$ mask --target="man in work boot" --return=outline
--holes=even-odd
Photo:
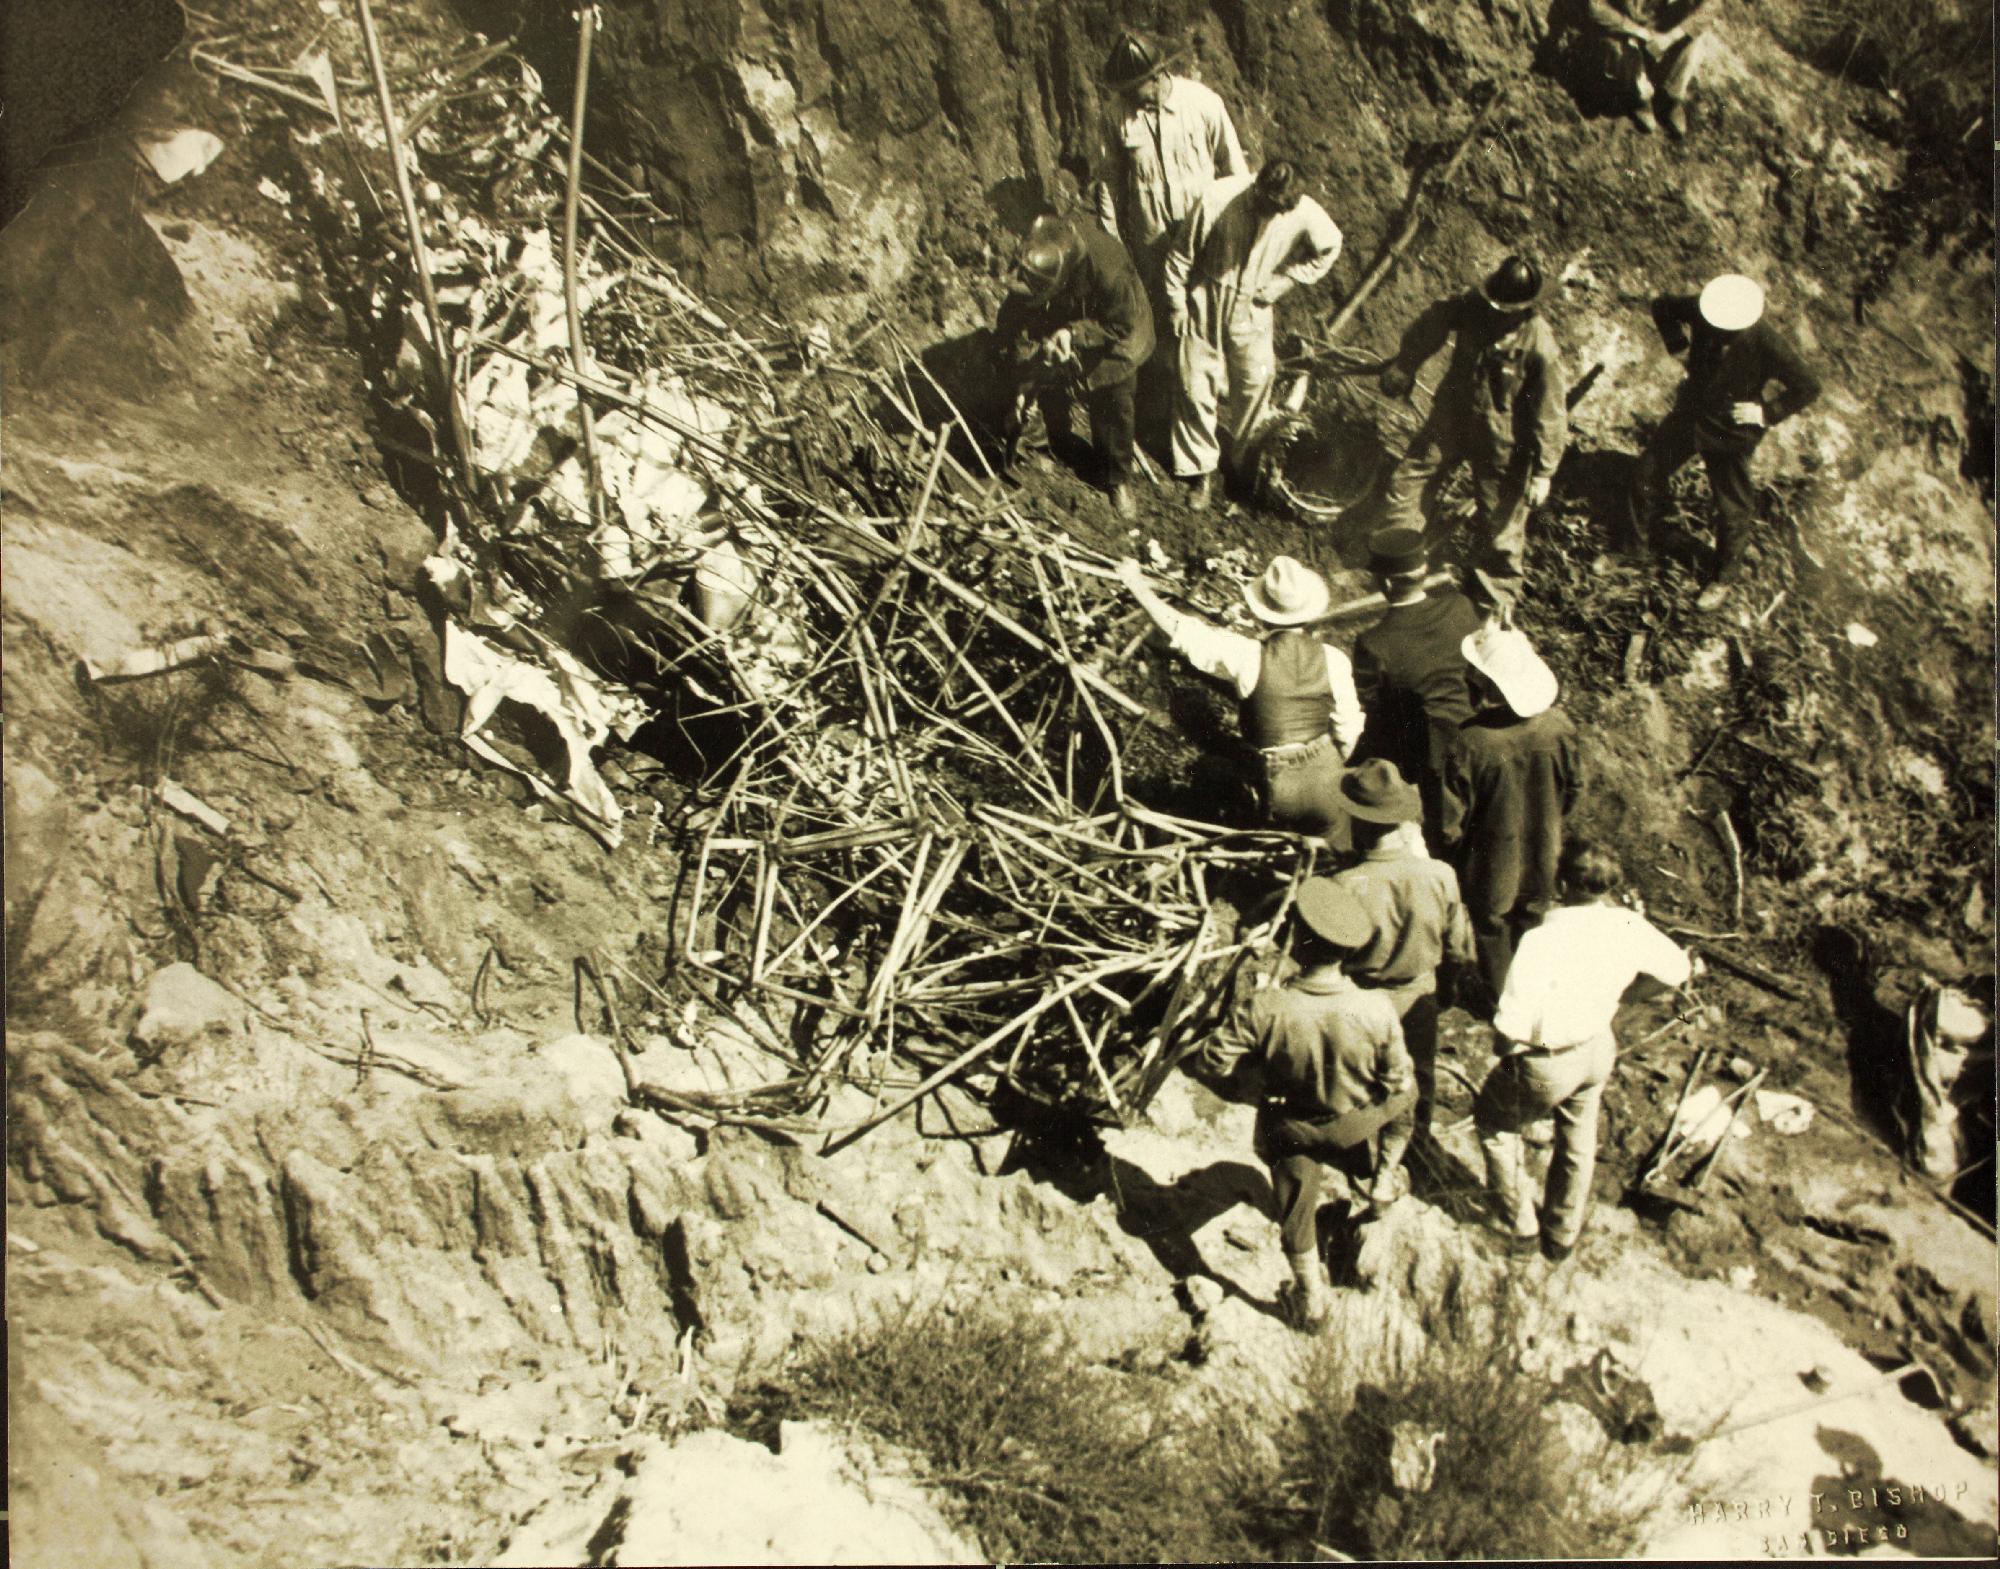
[[[1353,759],[1383,758],[1393,763],[1419,792],[1426,843],[1441,846],[1456,837],[1457,825],[1442,783],[1445,763],[1473,709],[1462,644],[1482,625],[1480,615],[1466,596],[1452,589],[1427,587],[1428,561],[1421,533],[1412,527],[1380,530],[1370,540],[1369,572],[1389,605],[1380,621],[1356,638],[1352,656],[1355,685],[1367,721]]]
[[[1670,354],[1686,354],[1687,373],[1673,407],[1642,452],[1618,549],[1641,564],[1651,560],[1654,532],[1667,480],[1698,453],[1706,468],[1715,517],[1716,553],[1713,578],[1696,603],[1705,612],[1721,607],[1741,569],[1757,500],[1750,462],[1767,431],[1811,404],[1821,393],[1821,380],[1785,334],[1765,318],[1765,290],[1755,280],[1729,273],[1711,280],[1698,296],[1662,295],[1653,302],[1653,317]],[[1600,556],[1592,569],[1602,572],[1611,566],[1609,556]]]
[[[1360,862],[1338,873],[1333,880],[1353,894],[1371,920],[1374,937],[1346,962],[1346,973],[1364,987],[1382,991],[1396,1007],[1416,1075],[1415,1138],[1427,1137],[1435,1095],[1438,1022],[1437,969],[1443,959],[1470,964],[1476,952],[1454,869],[1425,853],[1418,827],[1420,804],[1417,789],[1405,782],[1392,761],[1372,760],[1357,764],[1343,776],[1341,788]]]
[[[1567,441],[1567,383],[1553,332],[1537,311],[1547,286],[1539,267],[1525,256],[1511,255],[1475,288],[1432,304],[1406,329],[1392,365],[1381,374],[1380,387],[1389,397],[1407,396],[1422,365],[1451,339],[1452,353],[1426,420],[1388,479],[1387,508],[1391,525],[1417,526],[1424,512],[1435,512],[1437,493],[1461,462],[1470,468],[1478,534],[1470,565],[1487,576],[1502,594],[1517,594],[1524,570],[1528,516],[1546,500]],[[1433,517],[1428,536],[1437,544],[1450,530]]]
[[[1267,635],[1256,639],[1173,609],[1149,586],[1137,561],[1126,557],[1116,568],[1122,582],[1170,640],[1172,648],[1203,674],[1229,681],[1239,700],[1241,730],[1263,759],[1267,817],[1273,826],[1325,838],[1338,849],[1347,845],[1347,822],[1339,786],[1345,760],[1362,733],[1363,719],[1347,655],[1304,629],[1326,612],[1331,597],[1324,578],[1289,556],[1278,556],[1260,578],[1244,586],[1245,600]]]
[[[1574,841],[1562,857],[1562,888],[1567,901],[1522,938],[1493,1020],[1499,1059],[1475,1097],[1474,1115],[1485,1163],[1492,1224],[1518,1253],[1539,1246],[1556,1263],[1570,1256],[1583,1226],[1594,1168],[1601,1099],[1615,1062],[1614,1015],[1624,993],[1642,974],[1668,990],[1684,986],[1696,971],[1687,954],[1638,913],[1615,902],[1620,870],[1607,851]],[[1522,1178],[1522,1128],[1553,1114],[1554,1144],[1540,1216]]]
[[[1553,899],[1565,820],[1580,794],[1578,744],[1573,724],[1556,704],[1559,682],[1522,633],[1495,619],[1464,640],[1475,711],[1462,726],[1446,770],[1445,788],[1458,804],[1458,852],[1462,888],[1471,922],[1480,975],[1490,996],[1500,995],[1520,933],[1535,922]]]
[[[1171,441],[1173,473],[1188,484],[1190,506],[1199,511],[1210,503],[1216,470],[1226,449],[1233,464],[1247,456],[1251,440],[1267,414],[1275,368],[1274,307],[1291,290],[1316,283],[1330,271],[1341,250],[1342,234],[1321,206],[1305,194],[1295,165],[1274,160],[1252,176],[1237,176],[1215,182],[1199,197],[1167,256],[1165,289],[1168,320],[1177,349],[1177,388]]]
[[[1102,75],[1117,100],[1106,133],[1095,190],[1097,216],[1106,233],[1123,239],[1150,294],[1159,299],[1171,237],[1202,193],[1213,181],[1248,173],[1248,165],[1229,112],[1220,97],[1200,82],[1168,72],[1166,57],[1155,43],[1128,31],[1113,44]]]
[[[1271,1169],[1283,1244],[1294,1279],[1289,1297],[1295,1326],[1311,1331],[1323,1325],[1328,1309],[1328,1284],[1318,1248],[1317,1218],[1323,1160],[1340,1168],[1374,1214],[1394,1205],[1408,1189],[1401,1165],[1410,1139],[1416,1090],[1413,1068],[1394,1006],[1386,993],[1359,988],[1344,972],[1343,963],[1373,940],[1372,924],[1355,896],[1329,878],[1309,878],[1295,898],[1292,954],[1299,972],[1285,984],[1254,991],[1197,1054],[1198,1073],[1259,1104],[1252,1148]]]
[[[1568,0],[1558,0],[1551,13],[1551,28],[1560,35],[1556,50],[1565,61],[1564,72],[1586,104],[1629,113],[1642,131],[1654,132],[1662,122],[1676,138],[1687,135],[1686,100],[1713,47],[1710,36],[1693,30],[1699,15],[1713,0]]]
[[[1121,244],[1113,236],[1063,217],[1045,216],[1032,227],[1019,266],[1020,288],[1003,302],[996,321],[996,338],[1016,390],[1005,434],[1006,464],[1012,466],[1029,402],[1039,403],[1052,440],[1069,429],[1072,399],[1081,398],[1088,410],[1093,438],[1114,507],[1123,519],[1137,516],[1133,490],[1137,469],[1134,424],[1135,373],[1153,350],[1153,318],[1143,288]]]

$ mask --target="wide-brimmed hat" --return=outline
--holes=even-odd
[[[1260,620],[1273,625],[1295,625],[1314,620],[1325,612],[1330,602],[1330,591],[1323,577],[1292,557],[1281,555],[1273,559],[1262,577],[1244,586],[1244,596],[1251,610]]]
[[[1120,35],[1111,48],[1102,73],[1106,84],[1115,90],[1129,90],[1165,71],[1169,63],[1169,55],[1152,41],[1137,33],[1128,31]]]
[[[1556,676],[1533,648],[1526,635],[1516,629],[1489,622],[1463,640],[1460,650],[1469,664],[1493,683],[1510,709],[1520,718],[1532,718],[1548,710],[1555,702],[1560,687]]]
[[[1719,331],[1742,331],[1761,319],[1765,303],[1765,290],[1755,280],[1739,274],[1724,274],[1713,279],[1702,289],[1698,302],[1698,309],[1703,319]]]
[[[1303,924],[1317,936],[1338,947],[1352,949],[1365,945],[1374,936],[1374,923],[1361,903],[1342,885],[1330,878],[1313,876],[1301,884],[1295,903],[1296,911]]]
[[[1547,284],[1541,269],[1529,258],[1517,254],[1506,257],[1479,285],[1479,292],[1489,305],[1499,311],[1512,312],[1528,310],[1538,303],[1546,291]]]
[[[1427,564],[1427,552],[1423,530],[1411,527],[1394,527],[1380,530],[1371,535],[1368,542],[1369,549],[1368,570],[1375,575],[1398,576],[1423,570]]]
[[[1416,787],[1405,780],[1394,762],[1386,759],[1370,759],[1348,770],[1341,778],[1340,788],[1343,804],[1349,815],[1363,821],[1388,824],[1415,821],[1421,816],[1421,801]]]

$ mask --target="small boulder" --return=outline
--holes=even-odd
[[[225,989],[190,964],[179,961],[152,974],[141,997],[139,1018],[131,1033],[131,1044],[144,1061],[156,1061],[169,1051],[194,1044],[205,1039],[239,1033],[245,1027],[245,1006]]]

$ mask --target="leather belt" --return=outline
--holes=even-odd
[[[1322,749],[1332,747],[1333,741],[1331,735],[1315,737],[1308,741],[1258,748],[1259,752],[1268,766],[1286,766],[1304,761],[1318,754]]]

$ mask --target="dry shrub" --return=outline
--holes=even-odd
[[[1382,1360],[1358,1383],[1352,1358],[1336,1343],[1322,1343],[1306,1358],[1301,1374],[1303,1401],[1277,1442],[1285,1460],[1274,1496],[1282,1511],[1266,1521],[1263,1535],[1271,1550],[1328,1548],[1363,1559],[1556,1559],[1626,1555],[1684,1466],[1641,1444],[1616,1443],[1595,1427],[1580,1453],[1548,1408],[1555,1393],[1547,1375],[1528,1360],[1528,1348],[1546,1335],[1542,1304],[1502,1278],[1492,1292],[1441,1318],[1417,1354]],[[1389,1485],[1387,1458],[1392,1430],[1405,1423],[1442,1436],[1435,1449],[1435,1473],[1428,1490],[1403,1497]]]
[[[1547,1375],[1522,1363],[1533,1308],[1518,1292],[1501,1292],[1443,1316],[1427,1346],[1400,1366],[1373,1365],[1364,1384],[1337,1343],[1308,1341],[1287,1396],[1239,1388],[1233,1398],[1196,1394],[1173,1376],[1125,1376],[1089,1366],[1051,1324],[989,1304],[951,1314],[935,1303],[880,1315],[851,1331],[801,1347],[781,1374],[741,1398],[731,1414],[736,1429],[769,1442],[782,1418],[816,1416],[876,1435],[916,1456],[925,1481],[945,1491],[984,1550],[1001,1562],[1298,1561],[1326,1548],[1372,1557],[1608,1557],[1630,1549],[1674,1474],[1654,1451],[1604,1440],[1577,1454],[1545,1413],[1553,1391]],[[1444,1431],[1434,1484],[1424,1497],[1399,1501],[1387,1487],[1386,1433],[1403,1420]]]

